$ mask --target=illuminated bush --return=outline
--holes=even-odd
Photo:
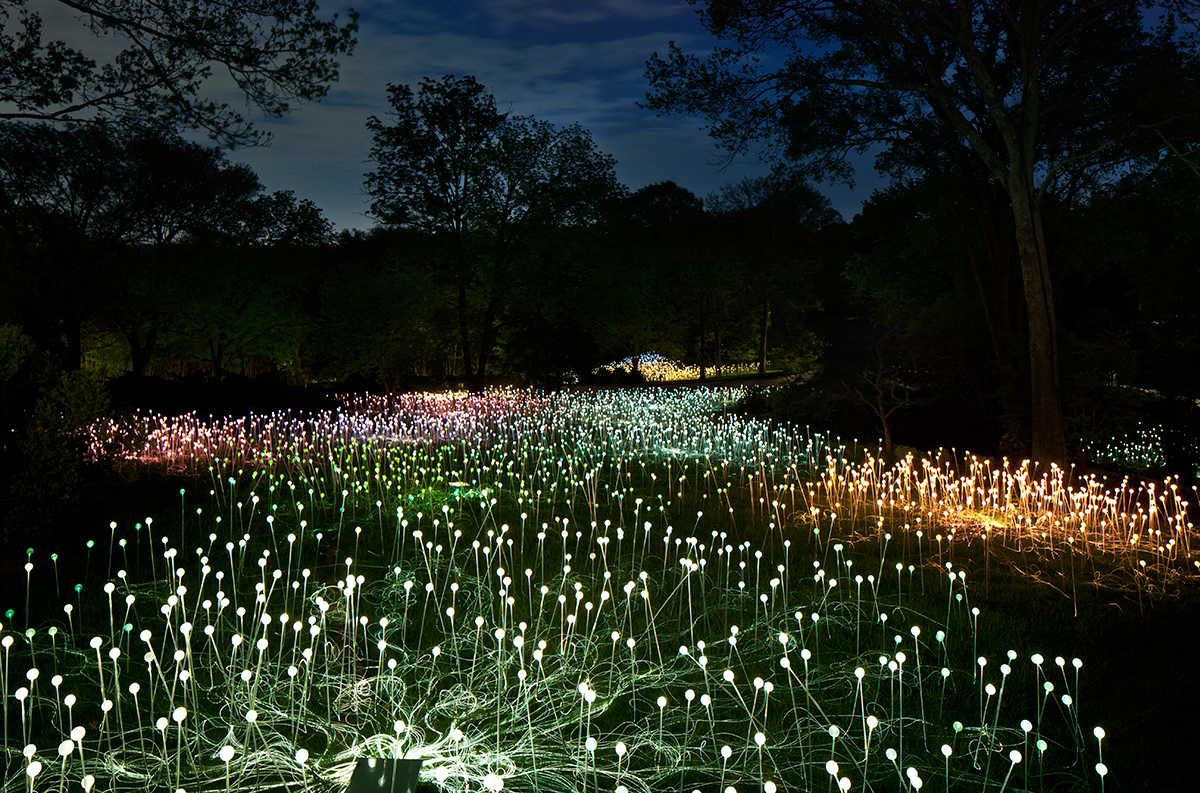
[[[701,368],[697,365],[687,365],[669,358],[657,352],[650,352],[638,356],[637,369],[647,382],[667,382],[685,380],[699,380]],[[756,364],[739,364],[706,367],[706,375],[710,377],[723,377],[752,374],[758,371]],[[593,374],[619,372],[630,373],[634,372],[634,357],[630,356],[622,360],[609,363],[597,368]]]

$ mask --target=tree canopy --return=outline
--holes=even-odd
[[[99,316],[127,337],[135,372],[141,373],[152,358],[164,319],[217,281],[230,283],[231,294],[248,262],[231,254],[232,249],[248,249],[256,257],[267,247],[318,246],[330,240],[331,227],[314,205],[287,192],[266,194],[256,175],[245,165],[229,163],[223,149],[185,141],[177,133],[157,127],[133,129],[104,124],[59,128],[53,125],[0,121],[0,237],[8,246],[3,277],[5,298],[21,295],[12,308],[44,350],[62,349],[65,368],[81,368],[84,324]],[[194,269],[200,286],[185,285]],[[205,278],[202,272],[221,273],[218,278]]]
[[[867,0],[833,3],[818,0],[693,0],[707,29],[729,43],[701,59],[672,46],[667,56],[650,58],[648,106],[659,111],[701,114],[709,120],[712,135],[732,153],[757,144],[802,163],[811,174],[847,177],[846,153],[883,143],[878,166],[893,173],[980,169],[1001,188],[1012,215],[1009,230],[1017,250],[1026,309],[1035,459],[1064,459],[1053,279],[1042,219],[1047,196],[1055,192],[1078,193],[1112,178],[1117,169],[1154,161],[1200,131],[1200,95],[1192,37],[1200,3],[1090,2],[1066,0],[1020,3],[938,3],[925,0]]]
[[[177,127],[200,129],[223,143],[254,143],[264,138],[230,104],[211,99],[212,80],[219,76],[231,80],[252,105],[273,118],[285,114],[294,102],[320,99],[338,76],[338,56],[351,54],[356,42],[357,15],[351,10],[347,24],[317,17],[317,4],[311,0],[279,0],[267,3],[245,0],[217,3],[194,0],[161,3],[142,0],[56,0],[77,17],[80,27],[72,41],[44,40],[42,15],[27,8],[27,0],[0,0],[0,119],[48,121],[84,121],[105,118],[155,119]],[[74,39],[96,38],[95,52],[120,47],[118,54],[100,61],[89,55]]]
[[[600,220],[604,208],[624,191],[615,177],[613,158],[597,150],[589,134],[576,124],[563,128],[529,117],[511,117],[497,112],[493,97],[472,77],[446,76],[440,80],[424,79],[415,92],[408,86],[388,86],[391,124],[372,116],[367,125],[375,137],[370,157],[378,168],[365,176],[374,215],[393,227],[427,232],[445,241],[442,272],[455,286],[461,345],[467,374],[480,388],[510,294],[521,279],[517,267],[531,253],[533,240],[561,228],[585,229]],[[472,313],[471,303],[478,303],[481,309]]]

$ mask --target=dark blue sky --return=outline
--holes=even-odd
[[[343,61],[340,80],[322,102],[299,106],[281,120],[256,120],[256,126],[274,133],[271,147],[234,151],[232,158],[252,166],[269,191],[288,189],[315,202],[339,228],[370,228],[363,182],[371,140],[364,125],[368,115],[387,115],[386,90],[387,83],[416,85],[422,78],[472,74],[495,96],[499,109],[564,125],[577,122],[590,131],[599,149],[616,157],[618,178],[631,190],[669,179],[703,197],[728,182],[768,170],[751,154],[720,173],[711,165],[720,154],[695,117],[660,118],[636,105],[646,94],[645,63],[652,52],[664,52],[671,40],[700,55],[716,44],[699,24],[693,9],[681,0],[363,0],[322,3],[321,16],[355,7],[360,13],[359,43],[355,55]],[[867,160],[859,170],[856,189],[827,184],[818,186],[849,219],[878,181]],[[60,5],[32,0],[45,17],[47,38],[58,37],[57,24],[69,24]],[[245,100],[215,94],[236,107]],[[96,52],[94,40],[83,49]]]

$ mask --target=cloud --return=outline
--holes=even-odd
[[[271,148],[237,152],[232,156],[252,166],[270,190],[289,189],[315,202],[340,228],[370,227],[362,175],[372,169],[368,157],[372,141],[364,123],[369,115],[387,118],[386,84],[416,84],[424,77],[473,75],[494,95],[500,110],[566,125],[578,123],[590,132],[599,149],[617,158],[617,176],[631,189],[670,179],[702,196],[729,182],[768,170],[751,156],[739,158],[725,172],[716,172],[712,164],[720,154],[695,117],[659,117],[636,106],[648,90],[643,74],[647,57],[673,40],[690,51],[703,52],[715,43],[699,26],[689,8],[673,0],[598,0],[589,3],[566,0],[519,0],[400,2],[371,1],[355,4],[363,16],[356,55],[343,61],[340,80],[322,102],[298,107],[283,120],[258,120],[258,126],[276,133]],[[854,211],[854,197],[844,192],[838,209]]]
[[[670,39],[704,47],[705,41],[697,29],[646,32],[637,15],[665,18],[674,5],[609,0],[585,5],[594,12],[626,17],[623,29],[598,36],[596,29],[568,30],[557,36],[503,36],[476,14],[451,27],[428,6],[413,3],[363,7],[359,43],[355,56],[343,61],[340,80],[320,103],[298,107],[283,120],[260,119],[257,124],[276,133],[271,148],[236,152],[233,157],[252,166],[270,190],[289,189],[316,202],[339,227],[371,226],[362,184],[372,139],[364,123],[369,115],[387,118],[386,84],[416,84],[424,77],[473,75],[495,96],[499,109],[519,115],[529,115],[561,125],[578,123],[590,132],[598,147],[618,159],[618,176],[632,188],[670,179],[704,194],[726,180],[707,163],[717,154],[695,118],[660,119],[635,105],[645,95],[644,62],[651,52],[664,49]],[[544,20],[553,18],[555,9],[570,9],[577,6],[545,0],[498,0],[485,6],[490,12],[501,6],[514,13],[521,9]]]
[[[446,32],[424,35],[384,35],[374,32],[364,36],[357,56],[344,64],[342,80],[331,91],[324,104],[354,105],[378,114],[385,111],[385,87],[388,83],[416,85],[423,77],[474,75],[495,97],[500,108],[522,115],[536,115],[558,123],[614,123],[639,124],[647,114],[634,104],[645,94],[644,61],[650,52],[666,43],[657,35],[596,42],[574,40],[549,43],[529,43]]]
[[[659,118],[635,105],[647,92],[643,74],[647,57],[674,40],[696,52],[713,44],[699,27],[689,7],[677,0],[358,0],[323,4],[319,15],[345,20],[351,4],[360,12],[359,43],[353,56],[341,60],[340,78],[321,102],[298,105],[281,120],[261,117],[224,75],[210,83],[211,98],[243,111],[257,128],[275,134],[270,147],[234,151],[230,158],[251,165],[269,191],[288,189],[315,202],[340,227],[370,227],[363,185],[372,140],[364,124],[370,115],[387,117],[386,84],[416,84],[424,77],[473,75],[495,96],[499,109],[564,125],[578,123],[590,132],[598,147],[618,159],[618,176],[634,189],[648,183],[670,179],[704,194],[725,179],[706,164],[716,153],[696,118]],[[56,13],[46,33],[79,35],[82,28],[69,13]],[[90,41],[91,48],[109,43]]]
[[[592,24],[608,21],[643,22],[666,19],[679,16],[683,11],[680,3],[669,0],[485,0],[479,4],[482,11],[491,18],[498,32],[507,34],[523,26],[530,26],[549,29]]]

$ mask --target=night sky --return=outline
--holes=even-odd
[[[644,98],[648,85],[643,75],[647,58],[673,40],[690,52],[704,54],[716,41],[700,26],[693,8],[680,0],[362,0],[350,3],[323,3],[321,17],[353,7],[360,12],[359,44],[353,56],[343,61],[340,80],[320,103],[301,105],[281,120],[261,119],[254,123],[275,135],[270,148],[244,149],[231,155],[253,167],[269,192],[286,189],[315,202],[339,228],[370,228],[363,182],[371,140],[364,125],[369,114],[385,117],[387,83],[415,85],[424,77],[473,75],[495,96],[499,109],[564,125],[577,122],[590,132],[600,150],[616,157],[618,178],[631,190],[669,179],[703,197],[726,183],[768,170],[751,154],[720,173],[712,165],[720,154],[695,117],[658,117],[634,104]],[[849,220],[878,179],[863,158],[854,189],[828,184],[818,186]],[[59,5],[33,2],[46,20],[46,38],[64,37],[80,43],[88,54],[98,51],[96,42],[78,39],[79,25]],[[238,108],[245,101],[218,90],[209,92]]]

